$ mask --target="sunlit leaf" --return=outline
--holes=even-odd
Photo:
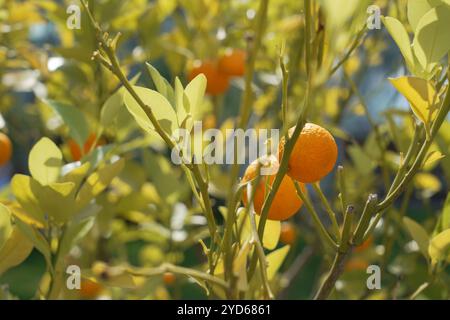
[[[450,30],[450,5],[445,4],[434,8],[427,12],[420,20],[416,28],[416,34],[413,43],[414,52],[419,62],[424,69],[428,68],[430,64],[439,62],[450,49],[450,33],[447,31]]]
[[[205,94],[207,80],[204,74],[199,74],[187,85],[185,89],[185,93],[189,101],[190,112],[192,116],[193,120],[200,120],[201,116],[200,108]]]
[[[429,238],[428,234],[424,228],[419,224],[413,220],[407,217],[403,217],[403,221],[409,233],[413,240],[417,243],[422,254],[428,259],[428,254]]]
[[[76,198],[78,206],[82,207],[87,204],[96,196],[106,189],[106,188],[110,183],[120,172],[123,168],[125,160],[121,159],[110,164],[106,164],[100,167],[97,171],[93,173],[88,177],[86,181],[81,187],[78,193]]]
[[[424,161],[423,166],[426,170],[427,169],[436,162],[444,158],[445,156],[440,152],[436,150],[435,151],[431,151],[426,157]]]
[[[414,32],[415,31],[422,17],[433,8],[444,3],[446,0],[408,0],[407,9],[408,20]]]
[[[62,160],[62,154],[59,148],[48,138],[44,137],[37,142],[34,146],[30,152],[29,159],[29,167],[31,174],[37,181],[43,185],[48,185],[49,183],[56,182],[60,174],[61,168],[63,163]]]
[[[41,252],[45,259],[49,267],[51,264],[51,253],[50,246],[44,237],[43,234],[30,225],[20,220],[15,220],[16,226],[20,229],[23,234],[28,240],[32,242],[36,249]]]
[[[11,218],[11,214],[8,208],[2,204],[0,202],[0,249],[9,237],[12,231]]]
[[[31,241],[29,241],[17,227],[14,227],[11,232],[10,236],[0,250],[0,274],[4,273],[4,272],[13,267],[18,265],[24,261],[29,255],[33,249],[33,245]]]
[[[399,48],[404,58],[409,69],[412,71],[414,70],[415,61],[413,51],[412,51],[410,39],[406,29],[400,21],[395,18],[391,17],[384,17],[383,20],[384,24]]]
[[[33,191],[38,199],[40,206],[48,216],[49,220],[53,220],[57,223],[66,223],[72,216],[76,210],[73,191],[75,190],[75,184],[72,182],[66,182],[62,183],[53,183],[47,186],[35,185]]]
[[[162,94],[165,98],[166,97],[170,104],[173,105],[175,101],[174,98],[175,97],[173,88],[171,86],[166,79],[162,77],[158,70],[151,65],[150,63],[146,63],[147,68],[154,83],[158,92]]]
[[[165,132],[170,135],[178,126],[177,117],[173,108],[167,99],[162,95],[156,91],[134,85],[133,87],[139,97],[148,108],[148,113],[151,109],[156,120]],[[130,93],[126,92],[124,94],[124,101],[128,110],[135,119],[141,128],[151,134],[155,134],[154,127],[146,113],[136,101]]]
[[[19,174],[16,174],[11,181],[11,188],[14,195],[17,200],[21,206],[27,213],[29,215],[43,225],[46,226],[47,222],[45,218],[45,214],[40,205],[35,190],[40,187],[39,183],[35,180],[28,176]]]
[[[432,260],[432,264],[436,264],[440,261],[447,260],[445,261],[450,262],[450,229],[446,229],[431,239],[428,250],[428,253]]]
[[[425,125],[429,125],[430,114],[433,110],[433,108],[439,101],[436,90],[430,82],[424,79],[416,77],[402,77],[394,79],[390,79],[390,81],[393,85],[408,101],[414,113]]]
[[[437,177],[432,174],[428,173],[417,173],[414,179],[414,183],[417,188],[422,190],[421,192],[423,197],[428,198],[432,196],[441,190],[442,186],[441,182],[440,181]]]
[[[283,263],[290,249],[290,245],[287,245],[283,247],[272,252],[266,256],[267,264],[268,262],[267,275],[269,280],[272,280],[276,274]]]
[[[443,230],[450,228],[450,193],[448,193],[447,196],[443,209],[442,216],[442,229],[445,229]]]

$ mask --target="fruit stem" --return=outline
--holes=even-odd
[[[293,180],[297,193],[298,196],[300,197],[311,216],[316,227],[319,232],[320,235],[322,235],[328,245],[329,245],[335,250],[339,249],[338,248],[337,243],[333,240],[321,221],[311,201],[307,195],[302,191],[298,182]]]
[[[336,239],[339,239],[340,229],[339,231],[339,226],[336,219],[336,215],[327,199],[322,190],[320,186],[320,182],[317,182],[313,184],[314,191],[315,190],[319,196],[320,199],[332,223],[333,231]]]

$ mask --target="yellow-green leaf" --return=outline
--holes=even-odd
[[[419,224],[413,220],[407,217],[403,217],[403,221],[409,233],[413,240],[417,243],[422,254],[428,259],[428,255],[429,237],[425,229]]]
[[[441,261],[445,260],[450,263],[450,229],[446,229],[431,239],[428,249],[428,253],[431,258],[433,265]]]
[[[273,279],[276,274],[284,261],[289,251],[290,247],[291,246],[287,245],[283,247],[272,252],[266,256],[267,264],[268,262],[267,275],[269,280]]]
[[[89,162],[86,162],[80,166],[73,169],[68,172],[61,178],[61,182],[71,182],[75,184],[75,189],[77,189],[80,185],[86,176],[91,166]]]
[[[442,154],[442,153],[436,150],[432,151],[426,156],[426,157],[424,161],[423,166],[425,169],[429,169],[434,163],[440,160],[446,156]]]
[[[390,79],[390,81],[393,85],[408,101],[415,115],[426,125],[428,125],[430,118],[430,114],[433,110],[433,108],[439,101],[436,90],[430,82],[422,78],[406,76],[394,79]]]
[[[445,229],[450,228],[450,193],[448,193],[447,196],[443,209],[442,216],[442,228]]]
[[[53,220],[58,223],[64,223],[68,221],[76,211],[75,203],[73,195],[73,192],[75,188],[75,184],[71,182],[66,182],[62,183],[53,183],[48,186],[39,186],[36,190],[36,195],[39,200],[40,205],[44,211],[48,214],[49,219]]]
[[[16,199],[20,205],[32,218],[36,220],[41,224],[45,226],[47,225],[44,212],[41,207],[39,203],[37,195],[36,190],[40,189],[40,185],[37,181],[26,175],[16,174],[13,178],[11,182],[11,188],[14,195]]]
[[[414,31],[415,31],[422,17],[429,11],[433,8],[443,3],[443,0],[409,0],[407,6],[407,14],[409,23]]]
[[[0,248],[2,248],[3,244],[6,242],[10,235],[12,231],[11,218],[11,214],[8,208],[2,204],[0,204]]]
[[[413,51],[412,51],[410,39],[406,29],[400,21],[395,18],[391,17],[383,17],[382,21],[386,27],[391,36],[394,40],[399,48],[405,60],[407,65],[411,72],[415,71],[414,70],[415,61]]]
[[[106,164],[102,166],[95,172],[90,175],[87,179],[85,183],[81,186],[80,190],[77,195],[76,199],[78,207],[82,207],[89,203],[92,199],[105,190],[110,183],[120,172],[123,168],[125,160],[121,159],[110,164]]]
[[[262,243],[265,248],[269,250],[271,250],[275,249],[278,244],[279,239],[281,231],[281,222],[279,221],[270,220],[266,220],[266,223],[263,236]],[[255,215],[256,223],[259,227],[259,223],[260,219],[259,215]]]
[[[450,50],[450,29],[450,6],[447,4],[443,4],[428,11],[420,20],[416,29],[416,34],[413,43],[414,52],[421,66],[426,70],[432,63],[438,63]]]
[[[134,85],[133,87],[137,94],[143,102],[153,113],[157,121],[164,131],[170,135],[178,128],[177,116],[173,108],[167,99],[162,95],[156,91]],[[124,92],[124,101],[128,110],[135,119],[141,128],[151,134],[154,134],[154,127],[145,112],[129,92]]]
[[[205,93],[207,80],[204,74],[200,74],[193,79],[186,87],[184,91],[189,101],[190,112],[194,121],[197,120],[201,120],[201,115],[200,108],[203,101],[204,95]]]
[[[60,174],[61,167],[63,162],[62,161],[63,156],[59,148],[48,138],[44,137],[37,142],[32,149],[29,156],[29,168],[32,176],[36,180],[43,185],[48,185],[49,183],[56,182]]]
[[[28,257],[31,252],[33,248],[32,242],[27,239],[17,227],[13,227],[12,231],[9,237],[5,243],[0,250],[0,275],[9,269],[18,265],[24,261]]]

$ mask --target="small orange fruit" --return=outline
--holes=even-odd
[[[298,212],[304,202],[298,197],[294,183],[289,176],[285,176],[282,181],[269,210],[268,219],[281,221],[289,218],[297,212]],[[276,175],[270,175],[268,176],[261,176],[259,184],[255,191],[254,200],[254,208],[256,213],[260,215],[266,195],[269,191],[269,188],[266,192],[266,181],[271,187]],[[258,174],[259,161],[255,159],[247,168],[241,183],[245,184],[256,178]],[[247,204],[247,191],[244,186],[243,197],[243,201],[246,206]],[[300,188],[304,189],[303,184]]]
[[[75,161],[79,161],[85,154],[89,153],[95,142],[97,137],[94,133],[91,133],[85,142],[82,151],[81,149],[77,142],[73,141],[72,139],[68,141],[68,144],[72,158]],[[96,146],[104,144],[104,143],[101,139],[97,142]]]
[[[167,285],[171,285],[175,283],[176,279],[176,275],[170,272],[167,272],[163,274],[163,282]]]
[[[230,76],[242,76],[245,74],[246,52],[240,49],[236,49],[232,50],[229,50],[219,59],[218,64],[218,68],[221,73],[226,74]]]
[[[296,232],[295,228],[292,223],[286,222],[281,224],[281,228],[280,239],[281,242],[288,245],[292,245],[295,241],[296,237]]]
[[[4,165],[5,164],[11,159],[12,153],[12,145],[11,141],[8,136],[0,132],[0,166]]]
[[[103,289],[102,285],[96,282],[87,279],[83,279],[81,282],[80,295],[82,298],[89,299],[93,299],[97,297]]]
[[[203,73],[206,77],[207,81],[206,93],[214,96],[222,94],[228,90],[229,86],[229,79],[228,75],[223,74],[218,71],[217,64],[212,61],[205,61],[201,62],[195,62],[193,69],[189,72],[188,77],[189,81],[193,80],[196,76]]]
[[[288,175],[299,182],[306,183],[311,183],[319,181],[329,173],[333,168],[336,162],[338,153],[338,148],[332,135],[325,129],[315,124],[306,123],[294,147],[289,160],[289,164]],[[281,158],[284,151],[285,139],[282,138],[279,145],[279,158]],[[289,130],[290,137],[294,133],[295,126]]]

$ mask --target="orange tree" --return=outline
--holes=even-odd
[[[450,174],[447,158],[450,98],[448,90],[448,29],[450,6],[443,0],[422,7],[416,0],[375,3],[386,13],[380,26],[392,35],[392,39],[380,29],[370,30],[367,13],[369,1],[326,0],[282,1],[158,1],[151,5],[143,1],[108,1],[100,3],[82,1],[82,30],[67,30],[65,9],[50,1],[43,1],[30,8],[51,18],[60,34],[61,44],[53,51],[68,61],[65,67],[41,75],[49,94],[34,105],[46,125],[57,115],[57,125],[45,126],[44,135],[58,137],[59,145],[42,137],[28,155],[30,175],[14,175],[0,208],[0,274],[21,265],[35,247],[45,259],[45,271],[34,296],[52,298],[73,297],[75,293],[64,286],[66,266],[76,264],[82,268],[83,283],[96,284],[85,299],[105,292],[114,298],[169,298],[172,288],[189,279],[204,289],[207,295],[226,299],[285,297],[290,285],[313,256],[321,257],[320,273],[307,295],[317,299],[374,297],[385,298],[429,296],[448,299],[449,200],[441,209],[432,209],[421,225],[409,217],[411,198],[416,198],[425,204],[447,186]],[[173,135],[180,127],[194,133],[194,121],[201,120],[205,128],[220,125],[219,129],[279,128],[282,134],[277,173],[267,179],[259,171],[267,166],[266,158],[252,164],[242,178],[237,159],[228,167],[197,163],[203,153],[189,154]],[[382,113],[382,121],[376,117],[358,83],[364,74],[373,72],[382,63],[385,43],[395,43],[395,57],[401,55],[406,75],[388,80],[407,101],[411,109],[389,108]],[[371,128],[363,142],[341,125],[348,115],[359,115]],[[387,274],[383,289],[373,293],[366,285],[368,263],[379,265]],[[290,218],[299,230],[295,238],[278,245],[282,221],[301,209],[301,213]],[[193,266],[185,260],[184,251],[201,248],[202,257]],[[173,150],[181,151],[186,161],[176,166],[166,156]],[[181,75],[169,81],[161,75],[164,68],[156,66],[158,59],[163,59],[170,74]],[[160,33],[159,26],[169,17],[175,22],[171,30]],[[156,62],[146,64],[142,74],[130,71],[147,60]],[[127,42],[140,41],[131,53],[124,53]],[[8,2],[9,9],[20,9],[21,3]],[[438,169],[443,171],[444,183],[435,176]],[[416,268],[404,267],[412,261],[418,261]],[[76,157],[71,151],[74,144],[80,149]],[[407,281],[398,280],[401,275],[411,275]]]

